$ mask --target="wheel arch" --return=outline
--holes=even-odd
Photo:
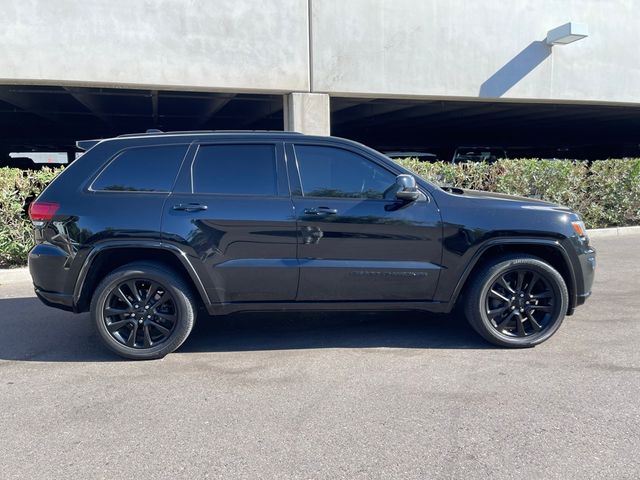
[[[88,311],[92,295],[101,279],[117,268],[128,263],[140,261],[148,261],[161,263],[170,267],[183,277],[191,286],[204,307],[210,304],[210,300],[204,287],[194,267],[184,253],[176,247],[160,243],[144,242],[109,242],[94,247],[88,255],[81,268],[75,285],[73,297],[75,312],[81,312]]]
[[[499,255],[520,253],[532,255],[545,261],[558,271],[565,281],[569,294],[569,302],[567,315],[572,315],[576,305],[576,283],[575,274],[569,257],[566,251],[558,241],[550,239],[531,238],[529,239],[501,239],[488,242],[479,249],[466,267],[453,292],[450,303],[452,308],[456,305],[473,275],[484,265],[493,258]]]

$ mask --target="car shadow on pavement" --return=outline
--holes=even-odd
[[[191,335],[178,351],[183,353],[336,348],[376,348],[380,347],[428,349],[485,349],[493,347],[481,339],[458,315],[430,315],[418,312],[385,312],[381,313],[343,312],[288,312],[284,313],[245,313],[213,318],[205,317],[199,319]],[[118,361],[118,357],[103,346],[87,314],[74,314],[45,307],[34,297],[0,299],[0,360],[82,362]]]

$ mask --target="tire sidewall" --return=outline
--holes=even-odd
[[[142,268],[124,268],[116,270],[109,275],[99,284],[92,299],[90,311],[92,318],[100,336],[107,347],[119,355],[133,359],[153,359],[162,357],[178,348],[186,339],[191,331],[194,321],[194,307],[181,285],[175,285],[175,280],[171,278],[170,273],[150,266]],[[171,293],[175,302],[177,317],[176,324],[168,339],[157,345],[146,349],[134,348],[123,345],[110,334],[105,324],[104,311],[105,304],[112,290],[119,284],[132,279],[147,279],[158,283],[164,288]]]

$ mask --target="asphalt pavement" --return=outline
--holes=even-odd
[[[45,307],[34,296],[26,270],[0,271],[0,479],[179,478],[271,479],[446,478],[640,478],[640,235],[596,239],[599,266],[593,297],[570,318],[549,342],[529,350],[505,350],[486,344],[460,318],[409,313],[361,314],[242,314],[220,319],[202,319],[181,349],[160,361],[136,362],[120,360],[101,345],[87,314],[76,315]]]

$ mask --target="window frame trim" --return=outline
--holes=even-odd
[[[291,195],[286,167],[283,142],[280,140],[256,139],[225,139],[223,140],[205,140],[197,141],[192,144],[193,150],[188,168],[185,166],[187,181],[190,191],[182,192],[174,190],[171,192],[177,194],[202,195],[220,197],[250,197],[260,199],[289,198]],[[234,145],[242,146],[255,145],[265,145],[273,147],[275,168],[275,179],[276,193],[267,195],[251,193],[229,193],[207,192],[195,192],[194,171],[194,167],[201,147],[214,146],[224,146]]]
[[[312,196],[304,194],[304,189],[295,145],[331,148],[348,151],[350,153],[358,156],[370,162],[388,172],[395,178],[398,174],[371,156],[367,155],[363,152],[357,151],[342,145],[328,144],[317,142],[310,142],[299,141],[295,142],[286,142],[293,157],[291,165],[295,172],[297,187],[299,187],[300,195],[296,194],[292,185],[291,190],[291,196],[295,199],[326,199],[357,202],[368,201],[373,201],[389,203],[396,201],[382,198],[352,197]],[[291,177],[293,173],[289,172]]]

